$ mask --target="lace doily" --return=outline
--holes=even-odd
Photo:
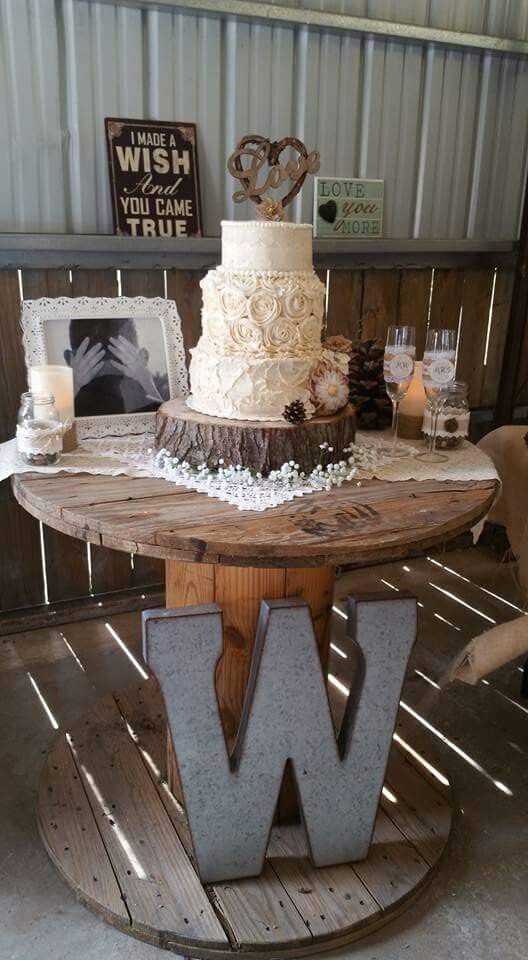
[[[296,498],[344,484],[374,478],[390,481],[434,479],[456,481],[498,480],[498,475],[491,459],[479,448],[467,442],[447,454],[448,460],[430,465],[414,458],[419,449],[408,442],[409,457],[390,460],[390,443],[382,436],[373,437],[371,433],[359,432],[355,442],[346,453],[347,460],[332,463],[332,450],[324,445],[321,450],[321,462],[310,476],[303,476],[292,461],[265,479],[241,467],[237,468],[220,463],[218,471],[210,471],[203,467],[195,470],[164,453],[154,453],[152,435],[84,440],[75,451],[63,455],[55,466],[35,468],[27,465],[18,457],[15,439],[0,445],[0,481],[15,473],[35,472],[51,474],[62,471],[70,473],[84,472],[101,475],[163,478],[171,482],[232,504],[241,510],[261,512]]]

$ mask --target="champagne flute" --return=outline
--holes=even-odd
[[[439,416],[447,398],[449,385],[455,380],[456,362],[456,351],[457,331],[450,329],[430,329],[427,334],[423,360],[422,373],[423,385],[428,399],[431,412],[431,428],[429,437],[428,450],[424,453],[418,454],[416,458],[429,463],[433,463],[447,460],[448,456],[435,450]]]
[[[390,452],[390,457],[403,457],[408,455],[407,447],[397,443],[399,407],[401,401],[408,391],[412,380],[415,362],[415,328],[411,326],[400,326],[392,325],[388,328],[384,359],[384,376],[387,393],[392,402],[393,413],[392,418],[392,442]]]

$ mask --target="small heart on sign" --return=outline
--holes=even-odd
[[[330,224],[334,223],[336,218],[337,212],[337,205],[334,200],[330,200],[325,203],[319,206],[318,211],[321,217],[325,221]]]

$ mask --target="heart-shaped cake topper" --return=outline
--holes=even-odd
[[[266,219],[277,220],[283,219],[283,210],[299,192],[308,174],[318,172],[320,165],[320,157],[317,151],[308,152],[305,145],[298,138],[286,137],[278,141],[272,141],[260,135],[247,135],[240,140],[227,162],[228,172],[239,181],[241,188],[233,193],[233,199],[236,203],[249,199],[258,205],[257,213]],[[287,180],[293,181],[293,185],[283,198],[276,200],[264,195],[269,189],[276,189]],[[297,154],[296,159],[290,159],[283,164],[279,161],[280,154],[288,148],[292,148]],[[243,158],[249,158],[249,162],[243,165]]]

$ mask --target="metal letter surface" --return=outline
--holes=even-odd
[[[233,754],[228,756],[214,685],[215,667],[223,649],[221,609],[214,605],[144,613],[144,656],[156,674],[164,696],[200,877],[205,883],[257,875],[262,869],[285,764],[291,758],[314,865],[323,866],[366,858],[369,848],[390,747],[406,665],[416,634],[416,601],[406,596],[369,595],[348,599],[348,632],[356,648],[356,668],[341,730],[336,740],[309,608],[300,598],[262,602],[242,720]]]

